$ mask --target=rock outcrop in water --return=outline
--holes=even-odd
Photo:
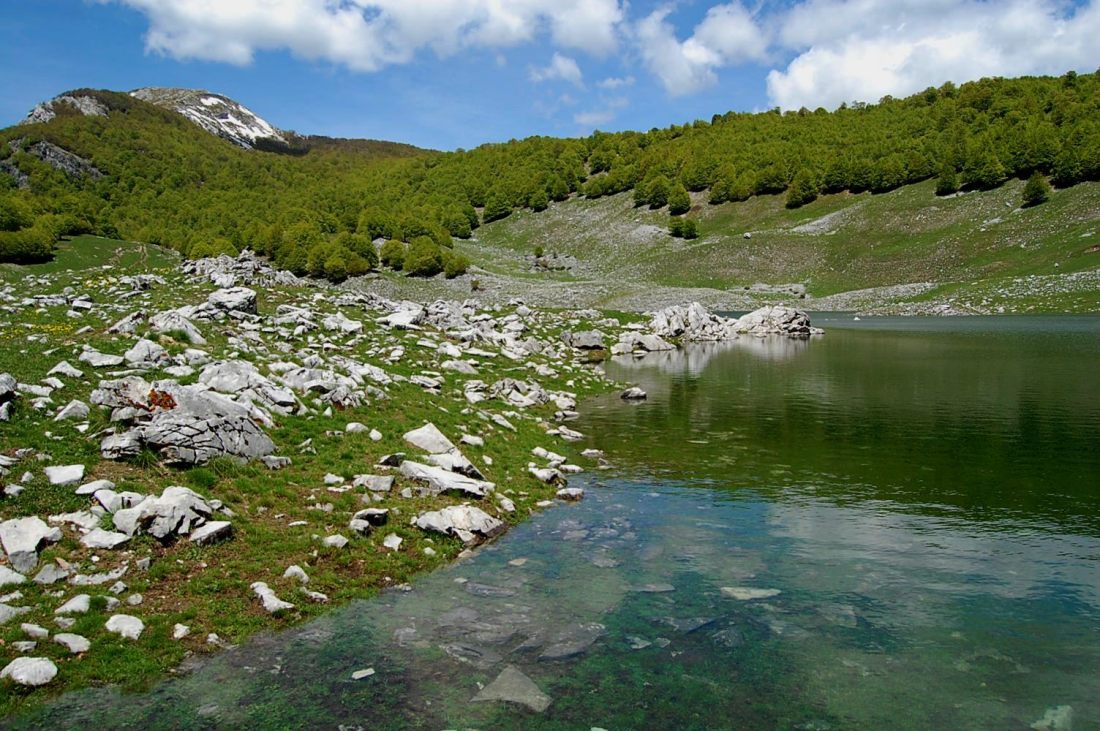
[[[676,338],[686,342],[699,342],[732,340],[743,334],[757,336],[778,335],[797,338],[805,338],[823,332],[810,326],[810,317],[803,311],[783,306],[764,307],[736,319],[728,318],[711,313],[699,303],[692,303],[688,305],[668,307],[653,314],[649,323],[650,331],[662,338]]]

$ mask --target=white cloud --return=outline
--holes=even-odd
[[[636,79],[632,76],[625,77],[609,77],[602,80],[596,84],[601,88],[611,90],[617,89],[623,87],[629,87],[634,85]]]
[[[554,53],[550,64],[545,67],[531,69],[529,76],[532,81],[538,82],[559,80],[574,84],[579,87],[583,87],[583,75],[576,61],[569,57]]]
[[[949,81],[962,82],[988,76],[1015,76],[1031,74],[1060,74],[1071,68],[1091,71],[1100,61],[1097,45],[1100,34],[1100,6],[1095,1],[1073,12],[1061,0],[1009,0],[997,3],[974,0],[811,0],[793,8],[780,24],[779,43],[799,53],[784,70],[772,70],[768,76],[768,93],[773,103],[785,109],[822,106],[831,107],[850,100],[876,101],[886,94],[901,96]]]
[[[666,6],[659,8],[637,24],[635,34],[640,53],[648,69],[655,75],[670,94],[679,95],[694,93],[717,83],[717,70],[728,65],[765,59],[768,43],[765,30],[738,1],[711,7],[702,21],[695,27],[692,35],[682,42],[677,38],[675,28],[668,20],[672,7]]]
[[[286,50],[304,59],[332,62],[357,71],[372,72],[392,64],[406,63],[424,48],[444,56],[472,47],[502,48],[529,42],[546,32],[556,46],[602,55],[616,52],[624,9],[618,0],[433,0],[424,3],[407,0],[97,0],[122,4],[143,12],[150,21],[145,46],[151,51],[183,59],[202,59],[243,65],[251,62],[256,52]]]
[[[614,112],[606,109],[576,113],[574,116],[574,120],[577,124],[587,128],[591,128],[605,125],[614,120],[615,116]]]

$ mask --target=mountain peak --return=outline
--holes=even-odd
[[[284,133],[243,105],[225,96],[204,90],[162,87],[146,87],[129,92],[133,97],[179,113],[209,132],[246,149],[253,149],[258,143],[271,142],[283,145],[289,144]]]

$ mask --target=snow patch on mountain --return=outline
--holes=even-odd
[[[253,149],[261,140],[287,144],[284,133],[250,110],[232,99],[206,91],[174,88],[149,87],[132,91],[131,96],[179,113],[209,132],[247,149]]]

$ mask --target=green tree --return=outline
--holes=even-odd
[[[1022,193],[1024,207],[1030,207],[1039,205],[1049,200],[1052,190],[1050,184],[1040,172],[1037,171],[1031,175],[1026,184]]]
[[[409,243],[408,251],[404,259],[403,269],[408,276],[428,277],[433,276],[443,271],[444,266],[442,249],[429,237],[423,236],[415,239]]]
[[[685,240],[692,240],[698,238],[699,234],[696,222],[692,219],[684,219],[682,229],[682,235]]]
[[[673,215],[681,215],[688,212],[691,207],[691,199],[686,189],[681,183],[677,182],[672,187],[668,195],[669,213]]]
[[[16,231],[31,226],[34,220],[33,212],[28,204],[23,200],[14,196],[0,195],[0,231]]]
[[[938,196],[944,196],[951,195],[959,191],[960,185],[959,178],[954,165],[947,163],[942,167],[938,177],[934,193]]]
[[[645,187],[645,203],[648,203],[650,208],[655,210],[663,207],[668,204],[671,190],[671,184],[667,177],[663,175],[658,175],[648,181]]]
[[[669,232],[672,237],[677,238],[683,238],[684,220],[681,216],[671,216],[669,224]]]
[[[786,208],[797,208],[813,201],[818,197],[819,185],[816,174],[811,170],[803,168],[796,174],[787,191]]]
[[[546,210],[549,204],[549,197],[545,189],[538,188],[529,196],[528,204],[531,209],[536,212],[540,212]]]
[[[403,268],[406,255],[406,245],[397,239],[392,239],[385,242],[382,247],[380,253],[380,260],[383,265],[394,270],[400,270]]]
[[[469,259],[463,254],[453,251],[444,251],[444,274],[447,279],[452,279],[466,273],[468,270],[470,263]]]
[[[499,193],[494,192],[489,194],[483,212],[483,221],[487,223],[505,218],[511,214],[512,210],[510,205],[505,197]]]

